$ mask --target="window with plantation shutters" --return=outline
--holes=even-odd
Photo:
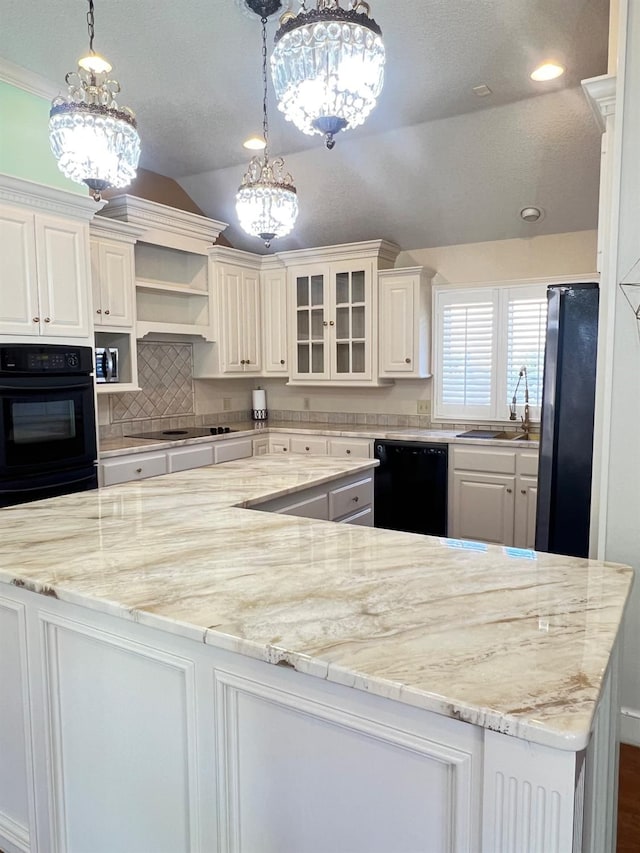
[[[531,416],[537,416],[542,402],[542,393],[547,310],[546,291],[542,295],[523,289],[521,293],[509,290],[507,304],[506,405],[510,404],[517,386],[520,372],[525,366],[531,412]],[[523,378],[520,382],[518,398],[517,402],[524,402],[525,383]]]
[[[547,308],[546,284],[506,284],[489,287],[434,286],[434,366],[433,415],[435,419],[463,422],[504,421],[509,418],[509,405],[512,401],[522,367],[526,365],[531,418],[538,419],[541,404]],[[518,422],[524,410],[525,386],[522,378],[517,394]]]

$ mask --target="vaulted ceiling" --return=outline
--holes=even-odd
[[[393,240],[408,249],[596,228],[600,134],[580,86],[580,80],[607,72],[608,2],[601,0],[405,0],[370,0],[371,14],[381,26],[387,54],[385,85],[377,108],[362,128],[340,135],[333,151],[326,150],[320,137],[306,137],[286,122],[270,97],[271,152],[284,155],[298,189],[301,213],[294,234],[279,243],[282,249],[380,237]],[[241,142],[261,127],[260,21],[238,0],[95,0],[96,48],[110,59],[122,88],[120,102],[136,110],[143,146],[141,166],[176,179],[206,214],[231,223],[226,235],[237,246],[261,252],[260,241],[244,236],[236,224],[234,196],[249,157]],[[0,0],[0,55],[64,88],[64,77],[87,48],[85,0],[43,2]],[[532,67],[551,56],[566,65],[567,73],[557,81],[538,85],[528,78]],[[529,204],[543,208],[544,218],[534,225],[523,223],[518,212]],[[471,89],[485,83],[492,93],[481,99]],[[275,15],[268,25],[270,42],[278,24]]]

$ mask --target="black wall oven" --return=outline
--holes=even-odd
[[[97,452],[95,418],[93,365],[93,348],[77,346],[15,344],[0,346],[0,507],[7,506],[97,487]]]

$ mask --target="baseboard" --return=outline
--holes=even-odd
[[[640,747],[640,711],[623,706],[621,710],[620,740],[625,743]]]

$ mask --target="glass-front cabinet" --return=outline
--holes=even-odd
[[[372,286],[375,265],[369,260],[348,260],[323,266],[309,265],[290,268],[290,278],[292,285],[293,350],[292,381],[372,381],[372,338],[375,308],[372,298]]]

